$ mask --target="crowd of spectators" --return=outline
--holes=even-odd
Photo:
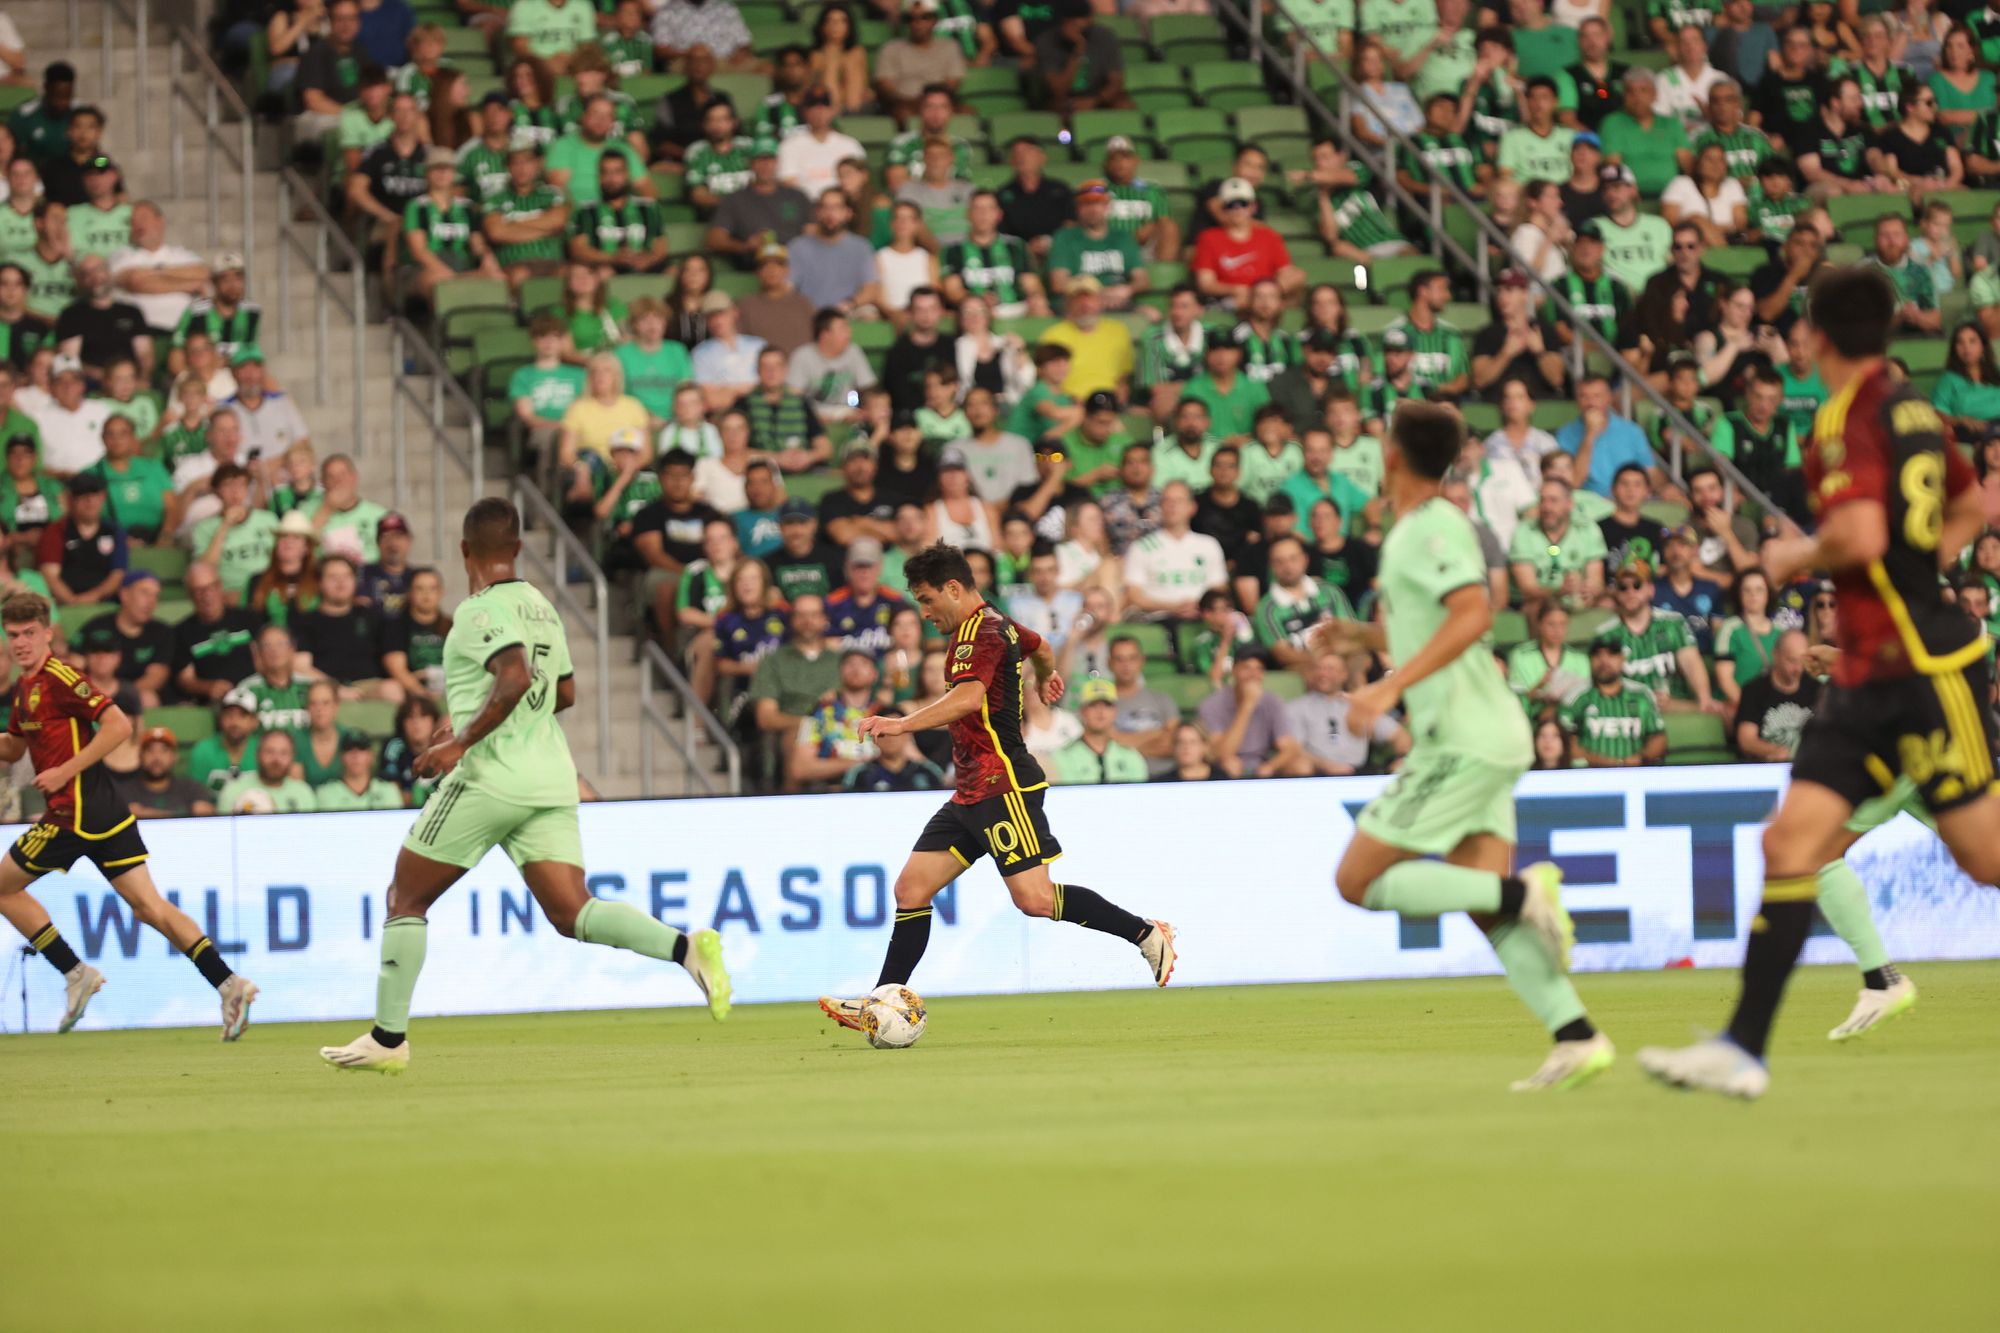
[[[1471,440],[1448,490],[1480,527],[1501,622],[1499,658],[1565,763],[1659,760],[1675,734],[1700,754],[1737,748],[1745,695],[1828,635],[1815,584],[1770,588],[1757,552],[1789,523],[1809,523],[1798,462],[1824,394],[1798,321],[1807,285],[1830,262],[1877,263],[1902,294],[1901,333],[1942,350],[1911,367],[1998,490],[2000,205],[1962,217],[1956,190],[2000,183],[1999,16],[1972,12],[1656,0],[1638,25],[1603,3],[1277,0],[1271,28],[1344,65],[1368,95],[1333,136],[1278,147],[1244,139],[1188,199],[1149,181],[1144,153],[1171,146],[1163,116],[1089,139],[1083,117],[1135,108],[1124,47],[1100,15],[1200,14],[1203,4],[832,3],[799,11],[812,40],[771,48],[729,0],[463,3],[500,80],[474,102],[434,26],[387,19],[404,0],[338,1],[271,19],[270,54],[298,96],[298,130],[325,136],[351,219],[373,237],[386,276],[432,302],[453,281],[505,281],[533,349],[505,387],[524,457],[630,593],[634,616],[765,759],[762,780],[795,788],[934,784],[948,759],[928,737],[892,758],[857,740],[859,717],[936,696],[936,648],[899,587],[902,560],[934,539],[965,546],[989,596],[1054,642],[1080,687],[1035,733],[1059,782],[1371,771],[1392,765],[1405,736],[1344,734],[1340,690],[1383,663],[1322,660],[1310,630],[1329,616],[1368,615],[1385,512],[1379,439],[1398,401],[1419,396],[1459,405]],[[1437,177],[1463,188],[1511,240],[1483,303],[1470,274],[1432,265],[1427,224],[1389,192],[1390,180],[1421,199]],[[1003,69],[1064,128],[982,143],[962,135],[972,72]],[[641,102],[622,87],[660,73],[679,81]],[[894,38],[872,49],[856,40],[861,24],[888,21]],[[1967,586],[2000,580],[1996,558],[1968,561]],[[1640,382],[1675,411],[1632,406]],[[1342,143],[1382,153],[1380,173]]]

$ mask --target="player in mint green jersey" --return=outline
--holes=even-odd
[[[577,774],[556,715],[575,702],[570,655],[559,615],[542,594],[514,573],[521,542],[519,517],[511,502],[489,497],[474,504],[465,516],[461,546],[471,594],[459,608],[444,647],[447,705],[458,732],[447,721],[416,765],[420,775],[442,777],[402,847],[387,895],[374,1028],[344,1046],[320,1048],[323,1059],[339,1068],[400,1073],[410,1061],[409,1009],[426,950],[428,909],[496,846],[505,851],[555,929],[564,936],[682,963],[701,988],[716,1019],[727,1017],[731,991],[716,932],[707,929],[688,937],[628,904],[594,898],[585,887],[578,820]]]
[[[1591,1022],[1566,974],[1575,930],[1560,900],[1560,871],[1547,862],[1512,871],[1516,829],[1513,788],[1533,760],[1529,724],[1492,660],[1489,635],[1493,620],[1480,544],[1470,521],[1439,492],[1466,439],[1461,418],[1441,405],[1406,402],[1395,410],[1384,449],[1386,490],[1397,515],[1380,555],[1379,596],[1386,628],[1346,620],[1330,622],[1313,636],[1319,651],[1386,650],[1396,666],[1389,676],[1350,693],[1347,726],[1359,736],[1400,701],[1414,744],[1394,782],[1363,811],[1334,878],[1342,896],[1358,906],[1421,918],[1466,911],[1488,936],[1515,991],[1555,1037],[1555,1046],[1536,1073],[1511,1085],[1517,1091],[1571,1088],[1605,1070],[1615,1059],[1612,1044]]]

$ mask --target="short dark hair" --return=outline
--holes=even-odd
[[[1217,448],[1211,456],[1210,462],[1212,470],[1215,463],[1226,456],[1232,463],[1240,464],[1241,455],[1239,450],[1235,445],[1223,444]]]
[[[472,552],[481,555],[511,554],[519,545],[521,532],[519,513],[511,501],[497,497],[486,497],[475,502],[466,512],[462,525],[462,537]]]
[[[834,307],[825,307],[815,313],[812,323],[812,334],[815,339],[821,336],[838,321],[845,321],[848,317],[846,313]]]
[[[1466,437],[1464,423],[1457,414],[1440,405],[1406,400],[1398,405],[1389,425],[1390,436],[1414,472],[1428,480],[1442,480],[1462,450]]]
[[[1548,75],[1537,75],[1526,80],[1525,90],[1530,92],[1540,89],[1545,89],[1555,95],[1558,91],[1556,81]]]
[[[23,591],[9,596],[0,606],[0,624],[11,625],[38,623],[46,626],[52,624],[52,614],[49,602],[38,594]]]
[[[957,547],[939,541],[907,559],[904,569],[904,584],[911,589],[920,584],[941,590],[946,583],[955,581],[968,591],[976,588],[971,565],[964,552]]]
[[[662,453],[656,464],[656,472],[663,473],[670,468],[685,468],[692,471],[696,461],[693,454],[682,448],[673,448]]]
[[[1824,269],[1810,284],[1807,302],[1807,321],[1824,335],[1839,354],[1853,361],[1887,354],[1898,297],[1888,277],[1876,266],[1859,265]]]

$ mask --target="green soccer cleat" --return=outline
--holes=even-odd
[[[721,940],[717,931],[705,928],[689,936],[689,946],[684,966],[704,994],[713,1018],[718,1022],[727,1018],[731,1006],[732,988],[731,981],[723,960]]]
[[[1899,975],[1894,983],[1883,990],[1861,989],[1855,1006],[1846,1020],[1828,1033],[1829,1041],[1844,1042],[1857,1038],[1914,1007],[1918,994],[1917,989],[1907,977]]]
[[[1607,1036],[1600,1032],[1585,1040],[1557,1042],[1541,1066],[1527,1078],[1515,1081],[1510,1086],[1514,1092],[1565,1091],[1578,1087],[1611,1067],[1615,1060],[1615,1048]]]

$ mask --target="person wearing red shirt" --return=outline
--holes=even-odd
[[[858,723],[860,737],[902,735],[935,727],[950,727],[957,790],[925,828],[895,884],[896,909],[891,939],[877,985],[907,985],[929,942],[932,899],[981,857],[990,854],[1015,904],[1025,914],[1074,923],[1121,938],[1139,949],[1159,986],[1167,985],[1175,963],[1174,931],[1166,922],[1137,917],[1083,886],[1053,882],[1047,865],[1063,853],[1042,810],[1048,781],[1023,739],[1023,712],[1031,662],[1040,699],[1054,708],[1066,687],[1047,641],[999,613],[976,591],[970,564],[959,548],[939,543],[907,559],[904,584],[925,618],[942,631],[948,643],[945,696],[905,716],[869,716]],[[854,999],[822,997],[821,1010],[844,1026],[865,1031],[863,1014],[871,996]]]
[[[1196,283],[1205,298],[1245,306],[1255,283],[1267,280],[1276,281],[1287,303],[1298,301],[1305,287],[1305,273],[1293,262],[1284,240],[1273,228],[1254,219],[1252,212],[1256,197],[1254,187],[1242,177],[1231,177],[1221,184],[1217,197],[1222,212],[1223,224],[1203,231],[1197,241],[1193,265]]]

